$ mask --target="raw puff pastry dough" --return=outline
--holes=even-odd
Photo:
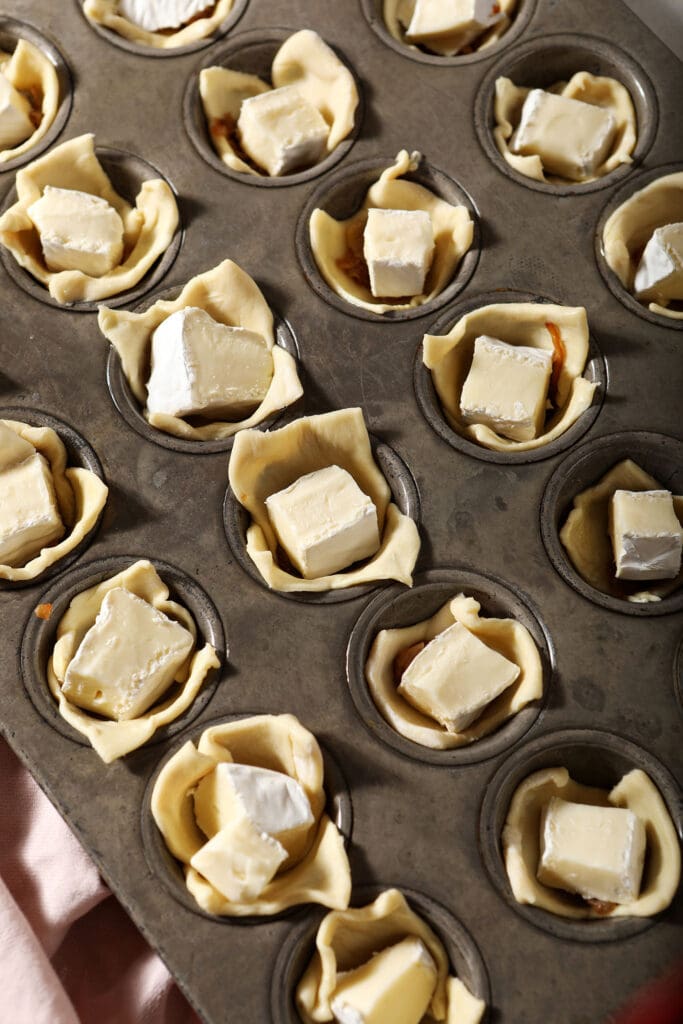
[[[508,811],[502,838],[506,868],[516,902],[533,905],[560,916],[574,918],[594,918],[654,915],[667,907],[673,899],[680,879],[681,861],[678,837],[667,808],[658,790],[647,774],[638,769],[631,770],[611,791],[585,786],[574,781],[563,766],[537,771],[523,781],[515,792]],[[590,905],[539,882],[536,873],[540,857],[540,821],[542,809],[554,795],[568,801],[598,806],[628,808],[644,822],[647,840],[645,866],[640,894],[633,903],[615,905],[607,914],[600,914]]]
[[[316,738],[291,714],[256,716],[206,728],[196,746],[190,740],[164,765],[154,787],[151,804],[153,817],[172,855],[183,863],[187,887],[201,908],[209,913],[228,916],[272,915],[302,903],[317,903],[334,908],[347,908],[351,889],[350,869],[342,835],[324,810],[326,797],[323,787],[323,760]],[[190,865],[191,858],[208,841],[195,822],[192,794],[198,783],[220,763],[232,761],[281,772],[295,779],[302,787],[310,803],[316,821],[295,846],[288,844],[289,859],[254,902],[242,903],[229,901]]]
[[[594,485],[575,497],[572,508],[560,533],[560,538],[575,569],[588,584],[600,591],[612,596],[638,603],[660,600],[677,590],[683,583],[683,566],[676,579],[642,582],[616,579],[612,546],[609,530],[609,506],[611,497],[617,489],[641,491],[662,489],[662,485],[630,459],[617,464]],[[674,511],[683,525],[683,496],[673,495]]]
[[[107,485],[92,471],[78,467],[67,467],[67,453],[64,445],[55,431],[47,427],[35,427],[15,420],[1,420],[4,424],[33,446],[48,462],[54,483],[56,500],[65,529],[65,536],[56,543],[44,548],[23,567],[13,567],[0,564],[0,578],[12,581],[24,581],[34,579],[78,546],[95,526],[104,507],[108,493]]]
[[[390,488],[374,460],[362,412],[358,407],[299,419],[278,430],[267,432],[250,430],[237,434],[229,462],[229,479],[234,495],[252,517],[247,532],[247,551],[269,588],[282,592],[335,590],[384,579],[392,579],[411,585],[413,569],[419,552],[420,543],[417,525],[392,502]],[[306,474],[335,464],[349,472],[364,493],[368,495],[376,506],[381,543],[377,553],[368,561],[356,569],[308,580],[297,577],[279,567],[276,558],[277,540],[268,516],[265,499]]]
[[[407,627],[381,630],[375,638],[365,668],[366,679],[370,693],[381,714],[397,732],[416,743],[436,749],[449,749],[471,743],[491,733],[528,703],[541,697],[543,690],[543,673],[539,652],[528,630],[516,620],[480,617],[480,605],[476,600],[461,593],[447,602],[430,618]],[[492,702],[468,728],[459,733],[450,733],[430,716],[423,714],[402,697],[394,680],[393,667],[396,655],[419,642],[427,643],[458,621],[484,643],[518,665],[521,670],[517,680]]]
[[[100,329],[118,352],[126,378],[136,399],[144,406],[147,395],[146,383],[149,372],[152,334],[168,316],[186,307],[202,308],[219,323],[248,329],[264,337],[273,357],[273,376],[267,392],[258,408],[246,419],[234,422],[214,421],[197,427],[178,417],[144,411],[145,416],[153,427],[176,436],[198,441],[226,438],[243,429],[254,426],[298,400],[303,392],[293,357],[274,342],[272,312],[254,280],[231,260],[225,260],[219,266],[190,280],[176,299],[171,301],[159,300],[142,314],[99,307],[98,322]]]
[[[127,721],[104,720],[70,703],[60,689],[69,665],[86,633],[94,623],[106,594],[116,587],[122,587],[181,624],[197,639],[197,629],[191,614],[182,606],[169,599],[169,590],[149,561],[140,560],[114,576],[75,595],[57,627],[57,641],[47,667],[48,686],[59,707],[59,713],[73,728],[86,737],[103,761],[108,763],[138,748],[148,741],[160,727],[173,721],[191,705],[211,669],[221,667],[215,649],[208,643],[199,651],[195,646],[176,676],[179,690],[173,687],[156,704],[141,716]]]
[[[417,169],[422,155],[403,150],[397,155],[395,163],[386,169],[368,191],[361,208],[348,220],[338,221],[321,209],[314,210],[310,219],[309,229],[312,252],[320,272],[330,288],[351,304],[379,314],[395,309],[408,309],[428,302],[441,292],[450,281],[460,261],[472,244],[474,228],[469,211],[463,206],[453,206],[417,183],[400,179]],[[342,266],[348,262],[366,267],[363,257],[363,233],[369,208],[408,210],[423,210],[431,216],[435,247],[432,263],[426,279],[424,293],[413,297],[407,302],[384,302],[373,297],[368,282],[363,283]]]
[[[589,333],[585,309],[581,307],[568,307],[530,303],[509,303],[485,306],[463,316],[445,336],[425,335],[423,342],[423,362],[431,372],[434,385],[449,423],[457,433],[491,450],[512,452],[530,450],[546,445],[565,432],[592,403],[596,385],[582,377],[589,351]],[[539,436],[529,441],[516,441],[503,437],[485,424],[465,424],[460,411],[460,399],[463,386],[471,365],[475,339],[481,335],[489,335],[513,345],[522,345],[554,351],[551,336],[545,325],[548,321],[558,326],[566,355],[556,384],[556,407]]]
[[[376,953],[408,937],[417,937],[425,944],[435,963],[437,970],[436,988],[429,1008],[429,1019],[454,1024],[479,1024],[486,1010],[485,1003],[471,994],[462,981],[450,975],[447,954],[440,940],[428,925],[411,909],[402,893],[395,888],[381,893],[374,902],[363,907],[332,911],[321,921],[316,937],[316,952],[297,988],[296,1002],[300,1015],[306,1023],[334,1021],[331,1006],[339,973],[353,969],[365,963]]]
[[[273,89],[293,85],[302,96],[318,110],[328,126],[327,153],[331,153],[352,131],[359,98],[354,76],[318,34],[311,30],[301,30],[288,38],[279,49],[272,63],[271,74]],[[255,75],[216,66],[202,69],[199,78],[199,91],[212,142],[223,162],[234,171],[255,175],[267,175],[242,159],[234,147],[231,138],[239,117],[242,101],[270,90],[270,86]]]
[[[20,156],[38,144],[48,131],[55,119],[59,105],[59,83],[57,73],[50,59],[34,45],[22,39],[18,43],[12,55],[0,52],[0,71],[15,89],[29,96],[32,103],[37,102],[41,118],[33,133],[23,142],[13,148],[0,151],[0,164],[8,162]]]
[[[146,180],[142,185],[133,209],[114,189],[95,154],[93,134],[86,134],[65,142],[18,172],[16,176],[17,202],[0,217],[0,241],[12,254],[18,263],[47,288],[57,302],[65,304],[81,301],[97,301],[125,291],[137,284],[172,241],[178,222],[178,211],[174,195],[167,183],[160,179]],[[93,277],[76,270],[56,272],[48,271],[43,257],[39,234],[27,212],[32,203],[39,199],[46,185],[81,191],[104,198],[121,217],[124,228],[124,252],[122,264],[100,277]]]
[[[207,0],[207,8],[214,7],[213,12],[206,17],[200,18],[170,33],[148,31],[133,23],[118,13],[118,0],[84,0],[83,9],[88,19],[109,29],[130,41],[159,49],[173,49],[194,43],[213,34],[230,13],[234,4],[234,0],[218,0],[214,3]]]
[[[607,109],[615,117],[617,128],[609,156],[597,169],[595,174],[584,178],[583,182],[595,180],[606,175],[623,163],[632,163],[631,154],[637,142],[636,116],[632,101],[627,89],[613,78],[594,76],[584,70],[573,75],[568,83],[560,82],[548,87],[546,91]],[[544,181],[554,184],[567,184],[569,179],[545,174],[541,159],[538,155],[524,156],[513,153],[509,148],[509,142],[520,120],[523,103],[531,88],[516,86],[510,79],[503,77],[496,80],[494,110],[495,125],[493,132],[496,144],[505,161],[517,172],[538,181]]]
[[[669,224],[683,221],[683,171],[658,178],[630,197],[610,216],[605,225],[602,238],[603,253],[608,266],[616,274],[624,288],[632,293],[635,274],[644,248],[656,228]],[[683,307],[671,308],[655,302],[649,302],[648,307],[652,312],[675,319],[683,319]]]
[[[441,56],[451,56],[461,53],[477,52],[497,42],[510,27],[518,0],[499,0],[499,7],[503,17],[489,29],[487,29],[467,46],[461,49],[454,49],[446,43],[440,45],[436,42],[424,44],[421,48]],[[383,0],[383,15],[385,23],[392,37],[412,49],[417,49],[415,45],[408,42],[405,37],[405,30],[411,19],[415,6],[415,0]]]

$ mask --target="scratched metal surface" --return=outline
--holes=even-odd
[[[442,767],[402,756],[362,724],[345,677],[345,655],[351,629],[375,593],[330,606],[286,600],[269,593],[242,571],[226,543],[222,517],[228,455],[173,452],[139,437],[115,410],[106,386],[107,348],[93,314],[50,308],[23,291],[1,271],[0,405],[44,410],[81,432],[101,460],[111,495],[98,533],[72,570],[104,557],[142,555],[171,563],[199,582],[220,612],[230,653],[228,665],[213,697],[186,733],[225,714],[292,711],[324,742],[346,775],[355,816],[349,859],[358,885],[400,884],[437,900],[466,927],[482,953],[492,990],[492,1022],[550,1020],[557,1024],[595,1024],[671,961],[680,946],[681,898],[646,931],[605,943],[574,941],[538,929],[503,900],[484,869],[478,840],[480,807],[490,780],[513,749],[498,750],[486,761]],[[252,274],[296,333],[305,375],[307,414],[359,403],[374,435],[394,447],[414,475],[421,497],[421,572],[452,566],[501,577],[536,608],[555,651],[555,671],[546,705],[514,750],[555,730],[586,726],[627,738],[680,777],[683,746],[683,721],[677,695],[683,613],[637,618],[599,607],[572,590],[552,567],[542,542],[538,512],[545,486],[567,452],[527,465],[495,465],[449,447],[422,418],[413,391],[413,362],[422,335],[445,311],[402,322],[368,322],[324,303],[304,278],[295,250],[296,219],[319,178],[286,188],[253,188],[216,172],[200,158],[183,127],[181,112],[187,81],[207,50],[160,60],[128,53],[93,32],[74,4],[15,0],[10,15],[34,24],[55,41],[74,72],[74,106],[60,141],[93,130],[99,144],[135,153],[163,172],[179,193],[185,236],[177,259],[157,289],[171,288],[230,256]],[[493,167],[478,140],[472,114],[479,86],[505,49],[455,68],[420,64],[388,48],[367,24],[359,4],[315,4],[301,0],[252,0],[233,31],[313,27],[346,56],[363,82],[366,110],[359,137],[328,180],[357,160],[390,157],[402,147],[417,149],[468,192],[481,216],[482,250],[477,269],[457,303],[498,288],[551,296],[567,304],[584,304],[608,373],[607,400],[580,445],[614,432],[640,430],[681,437],[682,334],[672,326],[649,323],[623,306],[602,281],[594,257],[594,227],[615,189],[628,187],[628,175],[582,196],[555,196],[528,189]],[[148,866],[142,847],[141,813],[147,781],[178,737],[166,738],[108,767],[88,748],[54,728],[29,699],[20,678],[19,652],[24,628],[46,589],[69,580],[69,568],[55,582],[0,591],[3,732],[82,840],[136,923],[160,952],[205,1021],[264,1023],[286,1011],[286,993],[270,988],[277,955],[313,912],[250,926],[211,920],[182,906]],[[589,32],[635,57],[654,86],[660,116],[651,147],[633,173],[681,160],[680,67],[672,53],[619,2],[539,0],[517,45],[553,33]],[[2,195],[13,186],[13,173],[0,175]]]

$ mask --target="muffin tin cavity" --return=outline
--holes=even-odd
[[[631,432],[609,435],[588,443],[569,455],[556,469],[548,482],[541,504],[541,532],[548,556],[561,577],[581,595],[601,607],[634,616],[660,616],[683,609],[683,586],[657,601],[633,601],[603,592],[585,581],[574,567],[559,536],[576,496],[593,486],[613,467],[624,460],[630,459],[675,495],[683,494],[683,443],[671,437],[647,432]],[[648,581],[632,585],[633,591],[647,589]]]
[[[167,762],[189,740],[198,741],[201,733],[195,730],[186,735],[167,751],[148,782],[143,796],[141,812],[141,828],[143,848],[147,863],[154,876],[161,882],[168,893],[179,903],[196,914],[218,923],[233,925],[255,925],[282,918],[302,915],[302,906],[296,906],[276,915],[266,916],[238,916],[230,917],[211,914],[202,909],[187,888],[181,865],[170,852],[152,816],[152,794],[159,774]],[[351,840],[353,825],[353,810],[349,789],[339,764],[326,747],[320,743],[324,766],[324,787],[327,800],[324,810],[343,836],[346,846]],[[204,722],[201,732],[210,727],[250,717],[250,713],[239,713]]]
[[[347,649],[346,672],[351,696],[359,716],[371,734],[402,755],[420,761],[445,767],[477,763],[498,755],[520,739],[536,722],[547,700],[555,664],[555,653],[551,638],[537,611],[527,597],[495,577],[483,575],[466,569],[431,569],[417,576],[412,590],[394,586],[377,595],[363,610],[350,635]],[[366,661],[379,630],[406,627],[429,618],[450,599],[461,593],[481,603],[481,616],[514,619],[528,630],[540,654],[543,678],[543,695],[505,721],[497,730],[472,743],[451,749],[433,749],[403,736],[384,718],[372,697],[365,674]]]
[[[30,24],[8,17],[0,17],[0,52],[13,53],[18,43],[22,39],[34,45],[50,62],[56,71],[59,91],[56,112],[53,121],[44,135],[24,153],[0,164],[0,174],[15,170],[34,159],[56,141],[65,125],[71,110],[73,99],[73,85],[71,73],[68,65],[57,46],[46,36]]]
[[[324,159],[306,169],[276,177],[260,174],[243,173],[232,169],[223,161],[213,146],[199,91],[199,74],[205,68],[217,66],[256,76],[269,84],[273,59],[283,43],[295,33],[296,29],[289,30],[273,28],[251,30],[239,34],[226,45],[206,56],[192,74],[187,84],[183,102],[183,120],[186,131],[197,152],[214,170],[244,184],[269,188],[274,188],[304,183],[323,174],[345,157],[353,145],[361,129],[364,111],[362,86],[354,70],[345,57],[332,46],[336,55],[353,75],[359,98],[352,130]]]
[[[151,164],[132,153],[109,147],[95,146],[95,153],[115,190],[133,206],[142,185],[146,180],[161,179],[169,186],[178,202],[177,192],[169,180]],[[104,300],[108,306],[119,307],[135,301],[160,282],[172,267],[181,247],[183,235],[182,221],[179,221],[170,244],[140,281],[131,289],[111,296]],[[66,305],[55,300],[44,286],[18,264],[12,253],[0,246],[0,259],[6,271],[16,284],[33,298],[56,309],[80,312],[96,312],[100,301],[79,301]],[[4,214],[17,200],[16,188],[12,188],[5,197],[0,210]]]
[[[370,435],[374,459],[390,487],[392,499],[401,512],[419,524],[420,514],[420,501],[416,483],[407,465],[393,448]],[[223,512],[224,527],[231,552],[240,566],[259,586],[266,587],[266,583],[248,554],[246,548],[246,535],[250,520],[250,516],[237,500],[229,486],[224,499]],[[317,604],[334,604],[365,596],[382,583],[363,584],[342,589],[317,592],[273,592],[284,599]]]
[[[362,11],[371,28],[383,43],[401,55],[419,63],[441,67],[452,67],[470,64],[483,60],[512,44],[527,28],[534,14],[538,0],[517,0],[510,25],[500,38],[492,40],[478,49],[450,56],[440,55],[420,46],[412,45],[397,38],[389,31],[384,15],[385,0],[361,0]]]
[[[50,726],[74,742],[87,746],[89,741],[69,725],[60,715],[47,683],[47,665],[55,643],[57,628],[72,599],[85,590],[113,576],[135,562],[136,556],[113,556],[90,563],[61,579],[36,600],[36,606],[49,604],[49,619],[42,619],[32,610],[23,634],[20,656],[22,680],[36,709]],[[152,563],[170,592],[170,598],[184,606],[191,613],[197,628],[197,649],[207,642],[214,647],[222,664],[228,654],[222,622],[212,601],[196,582],[181,570],[155,558]],[[212,669],[208,674],[197,696],[188,709],[173,722],[158,729],[146,746],[166,740],[187,726],[208,705],[220,678],[221,670]]]
[[[637,936],[656,922],[654,918],[638,917],[580,920],[561,917],[531,905],[517,903],[511,892],[502,852],[501,837],[511,800],[518,786],[531,774],[542,769],[559,766],[566,768],[573,779],[582,784],[609,790],[633,769],[642,769],[657,787],[665,803],[679,837],[683,834],[683,808],[680,791],[667,769],[650,754],[635,744],[619,736],[591,729],[568,729],[558,732],[548,733],[521,747],[500,766],[487,785],[480,813],[479,840],[482,858],[493,885],[508,905],[528,922],[556,938],[585,942],[607,942]]]
[[[421,341],[415,356],[413,382],[418,405],[424,417],[438,436],[456,450],[486,462],[505,464],[520,464],[540,461],[549,458],[570,447],[590,429],[596,421],[606,395],[608,379],[605,361],[595,340],[591,334],[588,357],[582,376],[597,386],[592,403],[564,433],[541,447],[520,451],[498,451],[486,448],[475,441],[456,432],[448,421],[435,388],[431,371],[425,365],[423,359],[423,345]],[[502,303],[553,303],[554,300],[536,295],[512,290],[485,293],[449,310],[425,332],[434,335],[446,335],[460,318],[486,305]]]
[[[416,170],[402,175],[400,180],[416,182],[453,206],[460,206],[466,209],[473,223],[473,236],[472,243],[459,262],[449,283],[432,299],[414,307],[390,310],[382,314],[354,305],[335,292],[323,277],[316,261],[310,239],[309,224],[313,210],[320,209],[336,220],[345,220],[351,217],[362,207],[367,191],[379,178],[381,174],[395,163],[395,156],[383,159],[373,158],[353,164],[321,183],[308,199],[301,212],[296,226],[296,251],[307,281],[317,294],[336,309],[358,318],[378,322],[395,322],[421,317],[443,306],[454,298],[466,287],[476,268],[481,248],[481,236],[476,205],[461,185],[423,158]]]
[[[647,154],[656,136],[658,121],[658,105],[653,87],[643,68],[627,54],[603,39],[575,34],[559,34],[531,39],[505,54],[490,70],[480,86],[475,102],[474,119],[480,142],[489,159],[509,178],[536,191],[559,195],[577,195],[599,190],[623,179]],[[559,184],[535,180],[513,169],[501,155],[493,136],[494,118],[495,84],[499,77],[508,78],[518,87],[547,89],[555,83],[567,81],[581,70],[596,76],[613,78],[627,89],[635,109],[637,135],[631,163],[623,163],[604,176],[588,182]]]

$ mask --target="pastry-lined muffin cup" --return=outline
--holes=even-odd
[[[206,56],[191,75],[186,87],[183,102],[183,121],[187,134],[198,153],[207,164],[220,173],[244,184],[261,187],[276,188],[305,183],[327,172],[347,155],[357,139],[363,122],[364,108],[363,90],[359,78],[346,58],[324,40],[354,78],[358,96],[352,131],[325,157],[315,164],[302,170],[280,176],[249,174],[232,169],[223,161],[213,145],[199,90],[199,75],[205,68],[217,66],[256,76],[269,84],[273,59],[284,42],[296,33],[294,29],[264,28],[242,32],[226,45]]]
[[[143,798],[141,812],[141,830],[144,853],[148,866],[170,895],[183,906],[197,914],[218,923],[244,925],[254,925],[287,917],[298,916],[305,912],[306,904],[298,904],[273,915],[232,916],[212,914],[201,907],[187,888],[180,862],[172,855],[152,815],[152,800],[154,788],[161,772],[170,759],[181,749],[188,739],[197,741],[203,731],[214,726],[224,725],[257,716],[246,711],[238,714],[226,715],[202,723],[201,730],[196,727],[166,753],[147,783]],[[350,843],[353,829],[353,810],[351,797],[346,780],[337,761],[330,751],[322,742],[318,741],[324,764],[324,788],[326,800],[322,813],[327,814],[342,836],[345,847]]]
[[[0,163],[0,174],[17,169],[32,160],[53,144],[63,129],[69,116],[73,101],[73,83],[69,66],[58,48],[52,40],[30,24],[10,17],[0,17],[0,53],[13,53],[21,39],[25,40],[38,49],[43,57],[52,65],[56,79],[55,96],[46,97],[49,110],[44,112],[44,116],[50,116],[50,121],[45,130],[35,142],[30,144],[24,151],[9,159]],[[23,148],[33,136],[16,148]]]
[[[566,521],[576,497],[595,485],[615,466],[625,460],[631,460],[675,495],[683,495],[683,442],[667,436],[640,431],[607,435],[580,447],[561,462],[548,481],[541,503],[541,532],[546,551],[557,572],[574,590],[595,604],[610,610],[636,616],[657,616],[679,611],[683,608],[683,588],[682,584],[659,600],[628,600],[600,590],[585,580],[574,566],[560,538],[560,532]],[[649,583],[656,587],[660,581],[642,581],[640,589],[647,592]]]
[[[372,735],[403,756],[438,766],[451,767],[477,763],[498,755],[519,740],[537,721],[547,701],[555,664],[555,654],[552,640],[539,614],[527,597],[497,578],[465,569],[430,569],[417,576],[412,590],[394,586],[382,591],[363,610],[352,630],[347,647],[346,664],[347,681],[355,707],[363,723]],[[461,593],[476,600],[481,606],[482,618],[514,619],[528,631],[539,653],[542,677],[542,695],[509,716],[496,728],[475,741],[448,749],[436,749],[403,736],[383,715],[374,700],[366,675],[367,661],[377,634],[382,630],[409,627],[430,618],[450,599]]]
[[[679,839],[683,833],[683,805],[679,788],[667,769],[647,751],[620,736],[592,729],[567,729],[545,734],[519,748],[499,767],[486,786],[480,813],[479,832],[480,851],[489,878],[504,901],[527,922],[557,938],[583,942],[606,942],[630,938],[643,932],[656,923],[657,918],[630,916],[579,919],[560,916],[532,905],[519,903],[514,898],[506,870],[502,845],[502,835],[512,798],[523,781],[537,771],[555,767],[566,768],[572,779],[584,785],[610,790],[632,769],[641,769],[658,788]]]
[[[72,600],[80,594],[133,565],[137,559],[132,556],[112,556],[89,563],[59,580],[37,600],[26,624],[20,650],[21,672],[25,688],[36,709],[47,723],[62,735],[80,745],[91,746],[89,739],[75,729],[60,715],[57,703],[49,688],[47,676],[48,665],[56,641],[57,629]],[[205,643],[213,647],[222,666],[228,654],[222,622],[212,601],[198,583],[181,570],[155,558],[153,565],[169,589],[171,600],[176,600],[190,613],[197,630],[196,651]],[[210,669],[192,703],[172,721],[158,728],[152,737],[143,744],[143,748],[165,741],[185,728],[209,703],[219,682],[222,669]],[[159,699],[162,703],[168,697],[167,692]],[[36,610],[42,608],[43,617],[39,617]]]
[[[297,254],[308,283],[319,296],[332,306],[344,313],[362,319],[388,323],[416,318],[433,312],[453,299],[466,287],[476,268],[480,253],[481,241],[478,210],[468,193],[454,180],[422,158],[416,170],[401,175],[400,179],[421,185],[440,199],[454,206],[465,207],[472,221],[473,227],[472,242],[457,264],[451,279],[438,294],[424,303],[408,308],[390,309],[381,314],[353,304],[334,291],[324,278],[318,266],[311,243],[309,227],[313,210],[320,209],[336,220],[346,220],[359,211],[362,206],[369,188],[378,181],[381,175],[396,163],[396,157],[382,158],[371,158],[351,165],[335,174],[316,188],[305,203],[297,222],[295,242]]]
[[[567,33],[530,39],[502,57],[489,71],[480,86],[475,101],[474,118],[479,140],[486,154],[498,169],[509,178],[535,191],[564,196],[585,194],[613,185],[631,173],[632,167],[642,161],[654,142],[658,124],[658,106],[654,88],[642,67],[628,55],[606,40],[586,35]],[[636,115],[636,141],[629,160],[599,178],[584,182],[553,183],[534,179],[513,169],[500,153],[493,134],[495,124],[494,109],[497,78],[508,78],[518,87],[545,89],[559,82],[567,81],[575,74],[583,71],[596,76],[615,79],[625,87],[630,96]]]
[[[520,451],[499,451],[488,448],[457,432],[448,421],[434,384],[432,374],[424,364],[422,340],[416,352],[413,375],[414,389],[421,412],[434,431],[453,448],[482,461],[503,464],[519,464],[539,461],[549,458],[570,447],[592,427],[602,407],[607,391],[607,372],[604,358],[592,334],[589,340],[588,358],[581,376],[597,385],[591,405],[560,435],[545,445]],[[533,294],[511,290],[485,293],[449,310],[426,332],[433,335],[446,335],[463,316],[487,305],[528,302],[542,304],[552,304],[554,300]]]

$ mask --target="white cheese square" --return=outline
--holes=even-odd
[[[520,667],[485,644],[461,623],[456,622],[429,642],[411,662],[403,674],[398,689],[402,696],[417,709],[437,721],[450,732],[460,732],[469,726],[487,706],[519,677]]]
[[[231,822],[209,840],[190,860],[190,864],[228,900],[243,903],[257,899],[274,876],[287,855],[286,851],[278,841],[258,830],[248,818],[243,817]]]
[[[617,578],[637,580],[658,580],[675,578],[680,570],[683,541],[683,530],[674,510],[672,494],[666,490],[640,491],[616,490],[610,502],[610,527]]]
[[[571,180],[581,181],[592,175],[607,158],[616,133],[616,120],[610,112],[602,107],[533,88],[525,99],[519,124],[510,142],[510,151],[525,156],[538,154],[547,172]]]
[[[424,290],[426,276],[431,265],[434,251],[434,238],[431,217],[425,210],[399,210],[370,208],[364,232],[364,257],[368,267],[372,294],[376,297],[391,298],[408,297],[421,294]]]
[[[338,1024],[419,1024],[426,1014],[436,987],[437,971],[434,960],[421,939],[411,936],[382,950],[358,968],[337,974],[337,981],[331,1003],[332,1012]]]
[[[548,388],[552,369],[552,353],[548,350],[508,344],[498,339],[487,336],[481,336],[475,339],[473,359],[461,392],[460,410],[466,424],[485,424],[498,434],[517,441],[531,440],[541,432],[545,418]]]
[[[380,544],[376,507],[347,471],[337,466],[329,466],[301,477],[289,486],[265,499],[271,524],[284,550],[292,563],[305,579],[313,579],[334,573],[360,560],[374,555]]]
[[[163,695],[192,650],[194,641],[190,632],[147,602],[123,588],[117,587],[107,593],[94,623],[86,633],[67,669],[62,691],[71,703],[108,718],[124,721],[139,717]]]
[[[612,903],[627,903],[636,899],[639,893],[646,846],[646,836],[644,824],[633,812],[625,808],[603,807],[580,804],[553,797],[543,810],[540,826],[541,856],[537,872],[538,879],[543,884],[582,896]]]
[[[244,328],[228,326],[217,322],[204,309],[188,307],[170,315],[153,333],[151,349],[151,373],[147,385],[147,408],[150,413],[180,417],[189,415],[238,420],[249,414],[261,403],[269,388],[273,373],[273,357],[266,341],[261,335]]]
[[[317,163],[326,151],[329,128],[318,109],[305,99],[294,86],[283,86],[246,99],[241,106],[237,127],[242,147],[248,156],[271,176],[280,176]]]
[[[281,772],[244,764],[226,762],[220,764],[198,784],[194,796],[194,809],[196,822],[205,834],[211,837],[237,818],[246,815],[259,832],[267,833],[285,844],[297,832],[308,829],[315,821],[308,797],[297,780]]]
[[[118,13],[129,21],[148,31],[153,32],[165,29],[178,29],[202,12],[206,11],[213,6],[213,0],[118,0]]]
[[[7,78],[0,71],[0,150],[10,149],[25,141],[34,132],[35,128],[30,118],[31,110],[31,105],[27,98],[14,88]]]
[[[683,300],[683,223],[671,223],[660,227],[655,230],[646,245],[634,278],[634,290],[638,298],[645,300]]]
[[[58,188],[47,185],[40,199],[29,207],[27,212],[39,233],[45,262],[49,270],[54,272],[76,270],[93,277],[103,276],[120,263],[123,253],[123,224],[117,212],[104,198],[77,190]]]
[[[406,39],[411,42],[428,44],[435,43],[456,51],[466,46],[486,30],[500,21],[503,16],[499,4],[493,0],[416,0],[414,10],[406,31]]]
[[[52,475],[46,459],[31,447],[32,453],[27,458],[6,467],[0,473],[0,564],[12,566],[22,566],[47,546],[60,539],[65,531],[57,503]]]
[[[15,465],[31,457],[36,451],[33,445],[0,420],[0,471]]]

